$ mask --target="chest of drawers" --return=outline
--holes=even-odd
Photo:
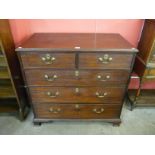
[[[134,60],[137,50],[130,45],[125,39],[118,34],[92,34],[87,33],[81,34],[54,33],[52,34],[35,34],[31,37],[19,47],[15,50],[17,51],[26,85],[33,109],[34,115],[34,124],[56,120],[68,120],[72,119],[77,120],[81,119],[88,120],[100,120],[117,124],[121,123],[120,116],[123,102]]]

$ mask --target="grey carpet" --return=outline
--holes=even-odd
[[[113,127],[112,124],[100,122],[73,122],[75,121],[67,122],[68,121],[62,122],[44,123],[40,126],[34,126],[32,122],[33,118],[33,115],[31,111],[27,118],[24,122],[20,122],[17,118],[10,116],[0,116],[0,134],[3,135],[24,135],[49,135],[80,135],[78,134],[87,135],[107,135],[124,134],[128,134],[126,135],[133,134],[144,134],[148,135],[151,134],[155,134],[155,108],[137,108],[132,111],[132,112],[128,110],[126,106],[124,106],[123,109],[121,116],[122,122],[120,126],[118,127]]]

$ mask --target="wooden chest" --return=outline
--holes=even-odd
[[[77,120],[81,119],[92,120],[100,120],[110,122],[117,124],[121,123],[120,116],[125,94],[129,80],[129,77],[132,69],[135,56],[137,49],[133,48],[125,39],[118,34],[98,34],[88,33],[80,34],[54,33],[52,34],[35,34],[18,48],[16,49],[21,65],[26,86],[31,100],[34,113],[34,123],[38,123],[56,120],[68,120],[72,119]]]

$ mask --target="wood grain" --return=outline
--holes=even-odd
[[[113,49],[116,51],[120,51],[127,52],[132,51],[137,52],[137,50],[136,49],[132,49],[133,47],[132,45],[119,34],[109,33],[62,33],[35,33],[27,40],[20,45],[18,46],[23,48],[17,48],[16,51],[37,51],[50,49],[52,51],[89,51],[87,52],[100,50],[102,51],[106,49],[106,50]],[[80,50],[79,48],[77,49],[74,47],[80,47]]]
[[[25,70],[25,74],[27,79],[28,85],[29,86],[100,86],[109,85],[113,86],[124,85],[125,82],[126,84],[129,75],[129,71],[123,70],[117,70],[119,71],[113,70],[62,70],[44,69],[28,69],[30,70]],[[48,75],[49,79],[47,79],[46,80],[45,75]],[[78,72],[78,76],[76,76],[76,72]],[[57,78],[53,78],[56,74]]]
[[[8,71],[6,67],[0,67],[0,79],[10,79]]]
[[[3,106],[0,106],[0,112],[11,112],[12,109],[13,113],[15,111],[20,114],[21,117],[20,118],[22,121],[24,114],[24,110],[28,103],[26,96],[25,87],[24,89],[24,84],[21,73],[19,62],[15,51],[15,47],[8,19],[0,19],[0,77],[0,84],[2,84],[4,79],[10,79],[10,85],[5,87],[1,85],[0,86],[0,101],[2,97],[4,102]],[[10,101],[10,97],[14,99],[13,100],[11,99]],[[4,97],[5,99],[7,101],[4,101]],[[1,67],[3,67],[2,71],[1,68]],[[5,109],[5,105],[6,103],[6,107]],[[10,107],[9,109],[9,105],[10,103]],[[7,70],[7,74],[6,72]]]
[[[135,54],[138,50],[131,45],[122,37],[118,34],[103,34],[81,33],[77,34],[61,33],[44,34],[35,34],[22,44],[16,50],[21,61],[21,65],[25,79],[27,88],[31,102],[32,102],[34,113],[34,123],[43,122],[55,119],[98,119],[120,124],[120,118],[121,110],[127,86],[133,65]],[[45,64],[41,59],[47,54],[56,58],[52,64]],[[106,62],[101,61],[104,59]]]
[[[35,104],[35,110],[37,118],[41,118],[60,119],[102,119],[107,118],[105,119],[119,118],[120,114],[121,107],[117,105],[112,105],[94,104],[89,104],[91,105],[83,104],[72,104],[68,106],[68,104],[60,104],[62,105],[54,104]],[[52,112],[50,112],[51,107],[54,110],[52,111],[56,111],[60,109],[60,112],[56,113]],[[98,113],[94,112],[94,109],[96,109]],[[101,111],[103,108],[104,110],[102,113]],[[101,113],[99,113],[100,111]]]
[[[68,53],[70,54],[64,53],[59,54],[55,53],[49,53],[45,52],[47,53],[39,52],[40,53],[35,52],[27,53],[26,52],[22,54],[21,57],[24,69],[25,68],[38,68],[36,67],[45,68],[68,68],[70,69],[75,68],[75,54],[73,53]],[[42,57],[46,57],[46,54],[49,54],[50,56],[55,58],[55,60],[50,64],[46,64],[43,60],[42,62]]]
[[[111,53],[107,55],[112,58],[112,61],[108,62],[107,64],[103,63],[100,60],[99,62],[99,58],[103,58],[105,54],[108,54],[106,53],[92,53],[86,54],[84,53],[80,54],[79,59],[79,68],[84,69],[130,69],[130,65],[132,60],[132,54],[121,54],[115,53],[114,55],[111,51]]]
[[[65,103],[63,102],[72,103],[118,103],[120,104],[123,98],[125,89],[123,88],[125,87],[80,87],[76,86],[78,87],[31,87],[29,88],[32,99],[32,102],[52,102]],[[51,92],[53,96],[54,94],[55,96],[56,92],[60,92],[58,93],[60,94],[55,97],[51,97],[47,95],[47,92]],[[96,92],[103,96],[104,93],[107,93],[106,97],[100,98],[96,96]],[[79,93],[76,93],[76,88],[79,88]]]
[[[133,102],[131,102],[131,109],[132,109],[137,106],[151,106],[153,105],[148,98],[150,97],[148,96],[147,98],[145,94],[143,99],[142,95],[143,97],[143,93],[142,86],[144,82],[146,82],[155,81],[155,43],[155,20],[150,20],[146,19],[144,24],[140,40],[138,46],[139,51],[134,65],[134,72],[137,73],[140,79],[139,88],[138,88],[136,93],[135,94],[135,101]],[[142,100],[144,101],[142,104]],[[148,103],[150,102],[151,104]]]
[[[6,67],[7,65],[7,63],[3,55],[0,55],[0,67]]]
[[[151,57],[151,55],[155,52],[154,50],[155,34],[155,21],[153,20],[145,20],[145,23],[143,28],[142,33],[138,46],[138,48],[140,52],[139,51],[138,56],[142,58],[145,63],[150,61]]]
[[[7,98],[5,99],[10,98],[15,98],[16,97],[13,89],[11,86],[0,86],[0,98]]]

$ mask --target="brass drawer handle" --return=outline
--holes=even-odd
[[[54,60],[55,62],[56,58],[51,56],[50,54],[47,54],[43,57],[41,57],[42,61],[46,63],[44,64],[52,64]]]
[[[101,78],[103,77],[100,75],[98,75],[97,78],[101,81],[106,81],[111,78],[110,75],[106,75],[105,78]]]
[[[53,93],[51,92],[47,92],[47,95],[52,98],[54,98],[58,96],[59,94],[58,90],[57,92]]]
[[[79,78],[79,71],[75,71],[75,76],[78,80]]]
[[[46,74],[45,73],[44,78],[48,81],[54,81],[57,77],[57,75],[54,75],[50,77]]]
[[[57,114],[57,113],[61,112],[61,109],[59,108],[56,109],[50,108],[49,111],[50,112]]]
[[[96,92],[96,96],[99,98],[105,98],[103,97],[108,96],[106,95],[109,93],[105,92],[102,94],[101,94],[98,92]]]
[[[80,94],[80,92],[79,88],[75,88],[75,94],[78,95]]]
[[[100,57],[98,58],[101,63],[102,61],[102,63],[106,64],[112,61],[114,59],[111,57],[107,54],[106,54],[102,57]]]
[[[98,109],[94,108],[93,111],[94,112],[98,114],[100,114],[104,112],[104,109],[102,108]]]
[[[80,110],[80,107],[77,103],[75,106],[75,110],[78,111]]]

